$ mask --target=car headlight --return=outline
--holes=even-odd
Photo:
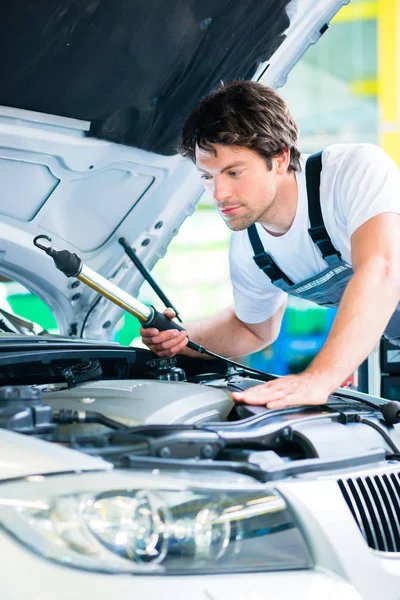
[[[108,472],[46,478],[34,478],[28,481],[3,486],[0,502],[0,518],[4,528],[27,547],[47,558],[72,567],[102,572],[149,574],[186,574],[240,572],[307,568],[311,566],[310,554],[303,538],[282,496],[275,490],[259,484],[253,486],[246,477],[240,484],[230,485],[228,477],[226,487],[212,483],[212,477],[209,485],[192,485],[177,476]]]

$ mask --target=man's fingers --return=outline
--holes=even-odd
[[[271,401],[280,399],[282,397],[282,393],[278,390],[275,389],[271,386],[270,388],[267,383],[266,385],[260,385],[250,388],[243,392],[234,392],[232,395],[233,399],[236,401],[244,402],[248,404],[259,405],[265,405],[267,401]]]
[[[186,343],[187,337],[184,332],[176,332],[179,333],[164,341],[158,341],[158,336],[152,340],[153,345],[157,346],[161,350],[169,350],[175,347],[183,347]]]
[[[187,336],[187,332],[173,329],[160,332],[155,329],[149,331],[155,331],[154,335],[143,334],[142,336],[144,343],[149,341],[153,344],[162,344],[170,340],[180,340]]]
[[[174,329],[169,329],[161,331],[155,328],[147,328],[141,327],[140,332],[143,342],[149,349],[160,357],[171,357],[178,353],[187,345],[188,341],[187,332]],[[176,315],[173,309],[168,308],[162,313],[168,318],[173,319]]]
[[[279,409],[292,406],[311,405],[317,405],[324,404],[327,400],[328,396],[324,390],[315,390],[308,378],[300,375],[290,375],[262,384],[258,385],[241,392],[236,392],[232,394],[233,400],[243,402],[247,404],[265,406],[269,409]]]
[[[244,394],[240,394],[234,393],[233,392],[232,397],[234,401],[242,402],[251,405],[266,405],[267,401],[267,399],[263,396],[248,396]],[[277,400],[277,398],[273,398],[273,400]]]
[[[176,314],[172,308],[166,308],[163,312],[164,315],[171,319],[175,318],[176,316]]]
[[[153,351],[161,358],[171,358],[173,357],[181,351],[186,344],[184,344],[184,345],[173,348],[171,350],[161,351]]]
[[[158,330],[154,328],[145,328],[141,327],[139,331],[140,336],[143,338],[153,337],[159,334],[159,330]]]
[[[165,332],[162,332],[158,335],[154,337],[143,338],[144,344],[154,353],[161,357],[171,357],[185,347],[188,342],[187,334],[183,331],[169,330]]]
[[[232,396],[235,401],[239,401],[251,405],[263,405],[270,409],[276,409],[300,404],[300,402],[283,396],[281,392],[277,390],[269,390],[265,390],[262,392],[250,395],[246,392],[240,393],[233,393]]]
[[[180,352],[186,345],[188,340],[184,340],[183,342],[178,345],[172,347],[172,348],[164,350],[160,350],[159,346],[148,345],[149,349],[160,357],[164,358],[167,357],[172,357],[176,354]]]
[[[291,406],[296,405],[296,404],[287,399],[283,399],[277,401],[267,402],[266,407],[269,409],[279,409]]]

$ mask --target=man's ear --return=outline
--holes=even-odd
[[[276,173],[281,175],[287,172],[290,162],[290,149],[286,147],[284,147],[281,154],[274,157],[274,158],[276,165]]]

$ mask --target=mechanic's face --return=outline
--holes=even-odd
[[[245,147],[227,146],[219,144],[213,144],[214,152],[208,152],[196,147],[196,166],[200,173],[206,190],[212,194],[217,209],[230,229],[236,231],[243,230],[256,222],[266,223],[273,222],[276,211],[280,180],[280,175],[287,173],[287,153],[272,159],[272,170],[268,169],[266,162],[261,156]]]

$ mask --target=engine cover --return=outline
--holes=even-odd
[[[224,421],[233,407],[231,396],[227,389],[183,382],[162,381],[143,379],[117,381],[98,381],[82,383],[73,388],[60,391],[48,391],[43,396],[43,400],[55,410],[68,409],[80,411],[87,410],[99,412],[108,417],[130,426],[145,424],[164,424],[181,423],[190,424],[205,420]],[[94,427],[102,426],[91,426],[92,432]]]

